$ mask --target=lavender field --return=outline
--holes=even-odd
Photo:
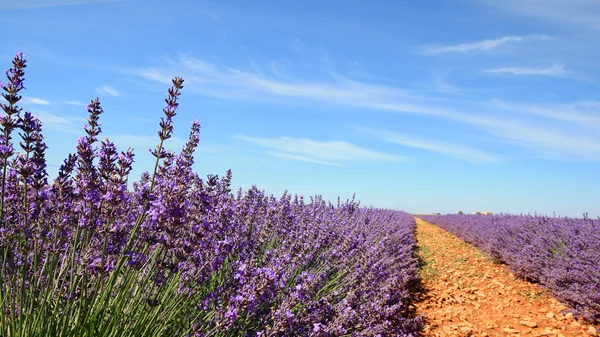
[[[136,182],[127,181],[135,156],[131,150],[119,151],[109,139],[100,141],[102,106],[97,98],[86,107],[89,114],[84,137],[79,138],[73,154],[66,158],[56,179],[49,183],[46,171],[45,146],[40,119],[19,107],[27,62],[20,52],[6,73],[7,81],[1,85],[6,103],[2,103],[0,146],[2,173],[0,216],[0,336],[403,336],[414,336],[422,327],[421,318],[408,310],[418,279],[414,235],[415,219],[407,213],[362,207],[353,200],[332,204],[315,195],[308,200],[288,194],[275,198],[254,187],[244,191],[231,192],[231,172],[202,178],[191,170],[199,140],[200,124],[194,121],[187,141],[180,153],[171,153],[162,146],[171,138],[183,79],[173,79],[161,120],[155,149],[156,165]]]
[[[51,181],[46,171],[46,150],[40,119],[19,106],[24,88],[26,61],[22,53],[17,53],[2,85],[5,102],[0,104],[4,112],[0,120],[0,163],[2,168],[0,210],[0,336],[332,336],[421,336],[428,317],[415,311],[414,305],[421,293],[414,217],[401,211],[363,207],[354,199],[333,204],[319,195],[306,199],[286,192],[278,198],[255,187],[231,191],[232,172],[202,177],[193,171],[194,153],[199,144],[200,123],[192,122],[188,140],[178,154],[165,149],[165,145],[173,135],[173,121],[176,116],[184,80],[176,76],[168,90],[158,132],[157,146],[150,150],[156,159],[155,165],[135,182],[130,177],[135,155],[131,149],[119,151],[109,139],[100,140],[102,108],[98,97],[87,105],[88,118],[84,136],[78,139],[74,152],[65,159],[56,178]],[[590,323],[600,323],[600,220],[514,215],[444,215],[419,217],[442,228],[483,251],[496,262],[507,264],[518,276],[541,285]]]
[[[553,218],[542,216],[520,215],[444,215],[440,216],[420,216],[423,220],[435,224],[485,252],[494,260],[506,264],[519,276],[535,282],[550,290],[557,299],[574,309],[574,312],[592,322],[600,323],[600,220],[564,218]]]

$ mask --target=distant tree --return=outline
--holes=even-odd
[[[458,214],[463,215],[464,214],[463,211],[459,211]]]

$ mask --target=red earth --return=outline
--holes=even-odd
[[[568,311],[568,307],[558,301],[542,288],[537,285],[514,277],[507,267],[493,262],[477,249],[438,227],[427,223],[417,217],[417,229],[418,253],[422,263],[421,274],[423,281],[422,300],[416,304],[416,311],[427,316],[424,336],[565,336],[598,336],[596,328],[574,318]]]

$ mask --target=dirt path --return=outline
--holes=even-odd
[[[424,287],[423,300],[417,306],[418,312],[428,315],[424,336],[521,336],[595,336],[596,332],[593,328],[573,319],[571,314],[561,314],[565,307],[536,285],[515,278],[506,267],[491,262],[473,246],[465,243],[442,229],[417,219],[417,238],[422,265],[421,272]]]

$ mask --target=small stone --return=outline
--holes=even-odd
[[[524,326],[526,326],[531,328],[535,328],[539,325],[535,322],[531,321],[521,321],[520,324]]]
[[[588,329],[588,334],[591,336],[597,336],[597,332],[596,328],[595,328],[592,326],[591,325]]]
[[[472,333],[472,329],[468,327],[465,326],[460,328],[461,333],[462,333],[466,336],[470,336]]]
[[[556,305],[556,310],[560,312],[561,311],[568,309],[568,307],[564,305],[559,303],[560,304]]]
[[[546,315],[546,317],[551,319],[554,318],[554,313],[550,312],[549,311]]]
[[[566,314],[565,317],[565,318],[570,319],[574,318],[573,317],[573,313],[570,312]]]
[[[502,330],[507,333],[515,334],[520,333],[520,330],[509,328],[503,328]]]

